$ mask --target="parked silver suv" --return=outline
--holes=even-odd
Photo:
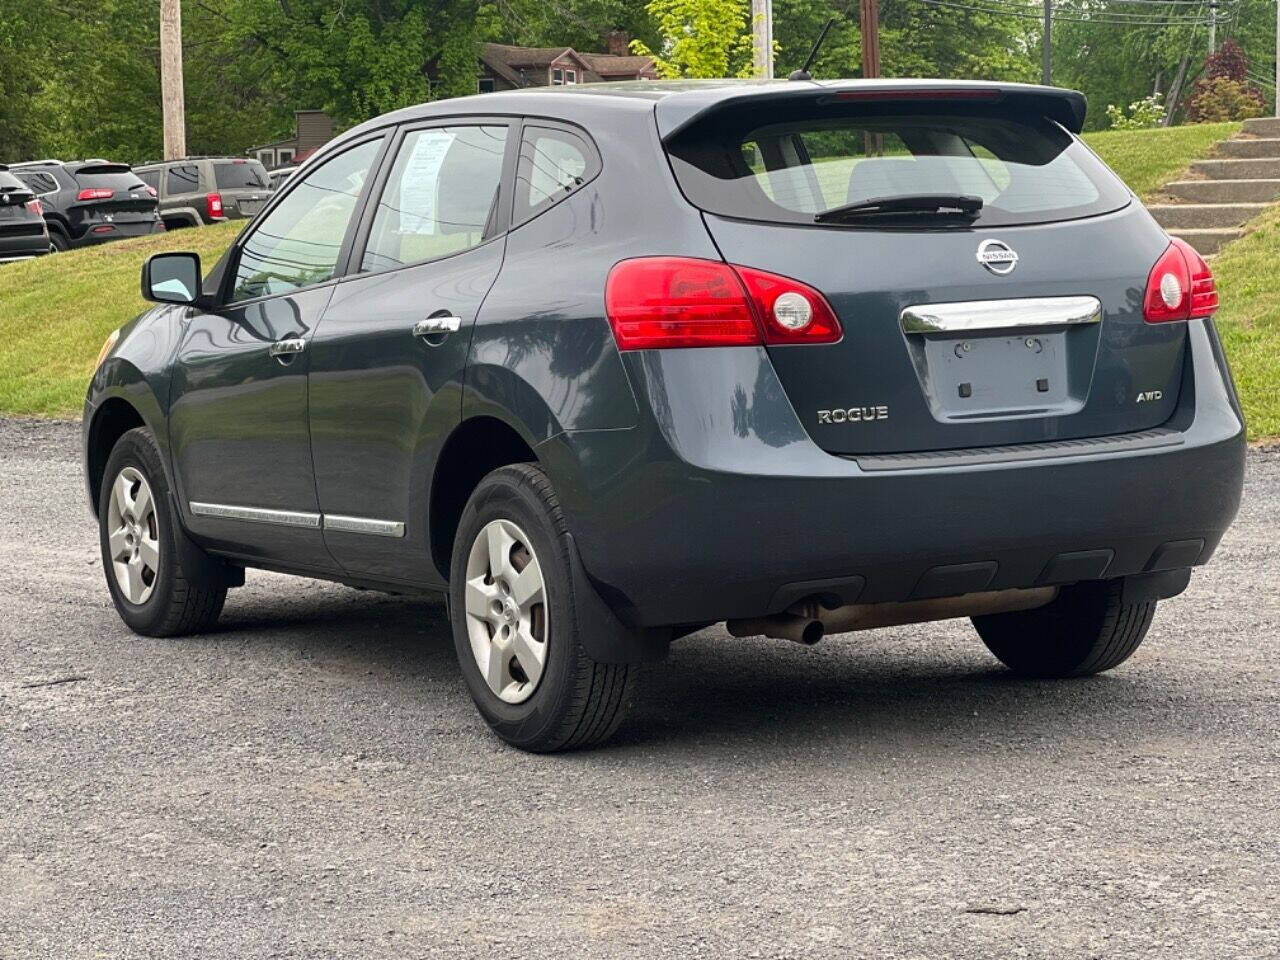
[[[188,157],[181,159],[135,167],[134,172],[157,192],[161,216],[167,228],[172,229],[252,217],[261,210],[272,191],[265,168],[257,159]]]

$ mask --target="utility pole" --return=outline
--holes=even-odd
[[[862,77],[867,79],[880,77],[879,35],[878,22],[878,0],[860,0],[860,22],[862,65]]]
[[[181,32],[181,0],[160,0],[160,58],[162,98],[164,159],[169,160],[186,156],[184,95],[183,88],[183,56]]]
[[[1210,0],[1209,5],[1210,14],[1209,25],[1209,54],[1211,55],[1216,52],[1216,39],[1217,13],[1219,6],[1219,0]]]
[[[774,78],[773,22],[772,0],[752,0],[753,49],[754,53],[754,75],[759,78],[770,79]]]
[[[1042,62],[1042,84],[1051,86],[1051,34],[1052,12],[1052,0],[1044,0],[1043,7],[1043,39]]]

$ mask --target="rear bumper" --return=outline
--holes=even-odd
[[[49,241],[47,233],[40,232],[29,235],[0,237],[0,263],[26,259],[47,254],[49,250]]]
[[[1245,445],[1243,419],[1211,324],[1194,321],[1178,411],[1155,436],[1053,444],[992,460],[989,452],[862,463],[822,452],[805,434],[762,351],[751,348],[643,353],[627,356],[633,384],[657,416],[633,430],[569,432],[542,443],[538,452],[552,473],[589,577],[623,620],[633,625],[686,624],[771,614],[815,593],[848,602],[874,603],[1112,577],[1206,563],[1238,510],[1243,480]]]
[[[116,222],[109,224],[94,224],[77,237],[70,240],[69,245],[74,248],[89,246],[130,237],[144,236],[164,231],[165,227],[160,219],[130,222]],[[94,232],[98,226],[111,226],[111,231]]]

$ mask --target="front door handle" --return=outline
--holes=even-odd
[[[303,352],[306,346],[306,341],[301,338],[287,338],[272,343],[269,348],[270,356],[275,357],[283,362],[289,362],[294,356]]]
[[[420,337],[453,333],[460,329],[462,322],[461,318],[451,315],[447,316],[434,316],[418,321],[413,328],[413,334]]]

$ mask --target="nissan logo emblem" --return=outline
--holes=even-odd
[[[986,239],[979,245],[976,256],[977,261],[995,275],[1007,275],[1015,269],[1019,260],[1018,254],[1011,248],[1001,241],[994,239]]]

